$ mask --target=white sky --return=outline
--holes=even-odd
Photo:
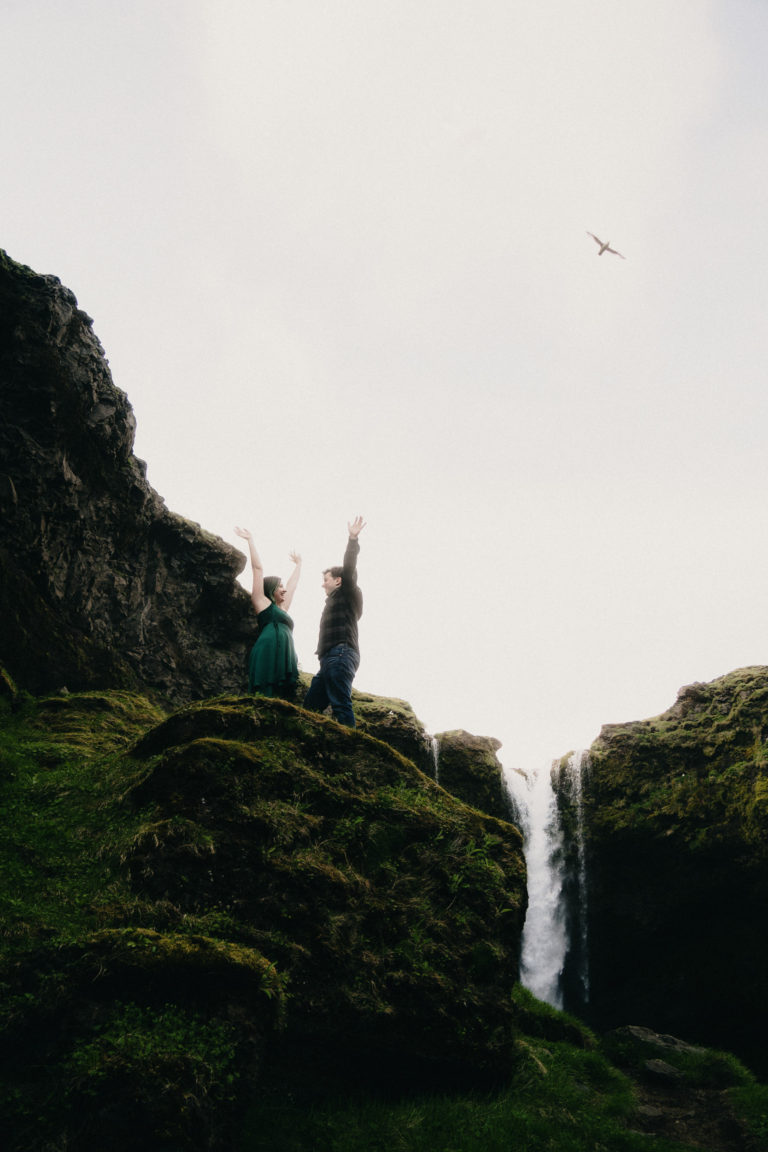
[[[321,567],[340,562],[349,517],[365,514],[359,577],[366,598],[357,688],[407,698],[430,731],[459,727],[503,740],[503,763],[526,768],[592,742],[602,724],[642,718],[669,707],[681,685],[768,660],[766,489],[768,222],[768,4],[755,0],[134,0],[0,0],[0,245],[16,260],[60,277],[89,315],[138,420],[136,452],[169,507],[238,546],[234,524],[252,527],[268,570],[287,576],[289,549],[303,552],[305,570],[293,610],[300,664],[314,671]],[[614,243],[627,260],[598,252],[586,229]]]

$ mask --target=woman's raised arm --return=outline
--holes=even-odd
[[[301,555],[292,551],[289,555],[294,564],[294,568],[289,577],[285,585],[286,594],[282,606],[287,611],[290,607],[292,601],[300,578],[302,560]]]
[[[268,607],[271,602],[264,592],[264,574],[263,567],[255,546],[251,532],[246,529],[235,527],[235,533],[248,542],[253,578],[251,598],[257,614]]]

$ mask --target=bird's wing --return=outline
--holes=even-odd
[[[594,234],[588,231],[587,230],[587,234],[591,236],[599,245],[602,245],[602,241]]]
[[[607,250],[613,254],[619,255],[622,259],[626,259],[626,257],[622,254],[616,250],[608,246]]]

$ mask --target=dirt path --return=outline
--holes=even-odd
[[[637,1112],[630,1125],[634,1130],[672,1140],[711,1152],[753,1152],[754,1147],[732,1110],[726,1092],[715,1089],[693,1088],[683,1083],[654,1082],[644,1077],[635,1081],[635,1088],[638,1105]]]

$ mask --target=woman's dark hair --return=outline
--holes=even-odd
[[[280,577],[273,576],[269,576],[264,578],[263,582],[264,594],[269,600],[275,603],[275,592],[280,583]]]

